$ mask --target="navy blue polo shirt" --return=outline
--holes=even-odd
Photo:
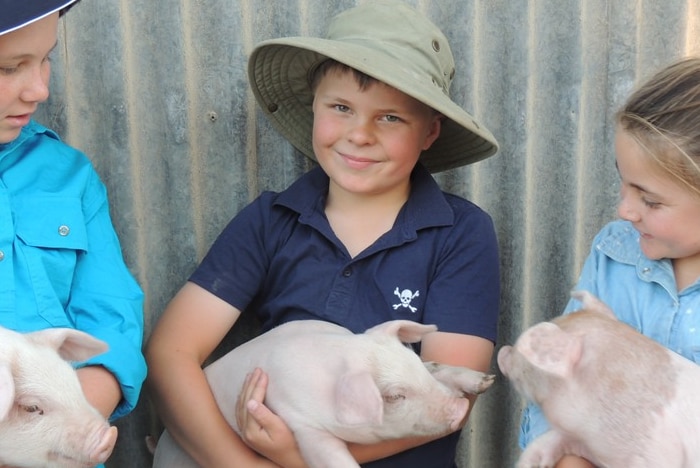
[[[442,191],[425,168],[419,164],[411,174],[411,196],[401,209],[393,228],[353,259],[332,231],[323,211],[330,180],[319,167],[309,171],[282,193],[265,192],[238,214],[221,233],[190,280],[242,311],[257,314],[264,331],[290,320],[319,319],[339,324],[357,333],[387,320],[406,319],[438,326],[438,330],[479,336],[495,342],[500,289],[497,241],[491,217],[473,203]],[[375,468],[383,467],[452,468],[459,433],[365,466]]]

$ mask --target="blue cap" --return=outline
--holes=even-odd
[[[39,20],[76,2],[78,0],[0,0],[0,36],[23,27],[35,21]]]

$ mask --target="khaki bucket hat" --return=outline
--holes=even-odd
[[[253,50],[248,63],[249,80],[256,100],[275,128],[296,148],[315,161],[311,140],[313,124],[311,79],[314,71],[322,62],[330,58],[357,70],[397,89],[431,107],[445,116],[440,135],[430,148],[421,154],[420,160],[428,170],[434,173],[480,161],[494,154],[498,149],[498,143],[489,130],[478,122],[450,98],[449,89],[455,73],[454,60],[446,37],[436,26],[420,13],[398,0],[372,0],[336,15],[330,23],[326,38],[292,37],[263,41]]]

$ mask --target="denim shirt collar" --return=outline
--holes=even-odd
[[[618,262],[635,266],[638,278],[643,281],[650,282],[656,282],[674,295],[677,288],[671,260],[666,258],[657,260],[650,259],[644,255],[639,244],[640,235],[630,222],[620,221],[612,232],[598,243],[596,247],[607,256]]]

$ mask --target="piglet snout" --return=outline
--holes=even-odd
[[[513,347],[507,345],[502,347],[499,351],[497,355],[497,362],[500,369],[504,376],[509,377],[512,348]]]
[[[118,431],[116,427],[110,426],[105,422],[89,434],[85,439],[82,448],[78,449],[69,443],[60,449],[49,452],[48,457],[51,466],[71,468],[85,468],[94,466],[106,462],[110,456],[112,452],[117,439]],[[79,435],[74,433],[68,437],[72,439]]]

